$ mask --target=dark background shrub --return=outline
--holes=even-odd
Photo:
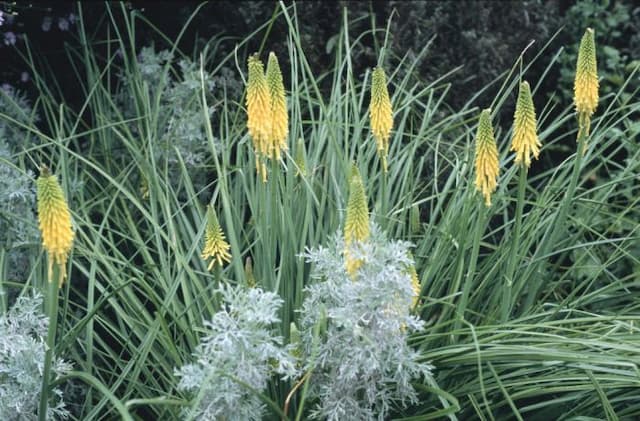
[[[447,102],[457,110],[477,92],[510,68],[528,44],[536,40],[524,57],[529,61],[562,28],[541,60],[536,61],[526,77],[532,80],[539,78],[555,52],[564,47],[558,58],[559,63],[545,80],[542,90],[545,94],[537,96],[536,101],[544,101],[561,88],[557,100],[567,104],[571,101],[573,70],[578,42],[586,26],[595,27],[601,76],[608,82],[603,85],[603,94],[619,88],[638,61],[640,45],[640,8],[632,0],[602,1],[519,0],[515,1],[305,1],[296,4],[303,45],[312,68],[319,74],[331,68],[332,55],[343,20],[343,10],[347,10],[352,38],[376,26],[376,40],[369,33],[353,53],[356,76],[376,64],[379,46],[384,38],[384,30],[390,17],[391,49],[386,65],[391,68],[403,55],[415,56],[433,38],[432,44],[417,68],[416,76],[427,82],[435,80],[458,66],[463,66],[450,80],[453,84]],[[67,94],[73,92],[73,73],[69,72],[64,44],[79,45],[75,30],[80,12],[72,3],[28,3],[0,2],[0,9],[4,11],[4,23],[0,28],[0,63],[0,82],[27,89],[30,82],[26,64],[19,58],[14,45],[22,50],[24,39],[28,38],[34,55],[45,60],[61,81],[61,90]],[[188,54],[197,46],[215,37],[224,37],[221,47],[224,52],[231,52],[237,43],[270,19],[279,8],[276,2],[250,1],[219,1],[204,5],[189,26],[179,47]],[[176,37],[189,17],[198,6],[198,2],[141,1],[137,2],[110,3],[114,18],[122,24],[122,10],[135,10],[171,39]],[[266,33],[265,49],[274,51],[286,62],[287,38],[285,21],[278,18],[271,27],[252,39],[242,54],[248,54],[258,49]],[[109,18],[102,2],[81,5],[85,26],[96,29],[96,39],[104,39],[107,35],[99,31],[106,28]],[[167,46],[156,31],[139,24],[136,34],[139,47],[155,43],[157,50]],[[485,106],[500,88],[498,84],[489,88],[476,105]]]

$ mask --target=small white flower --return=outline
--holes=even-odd
[[[41,28],[44,32],[49,32],[51,28],[52,24],[52,18],[48,16],[47,16],[43,19],[42,23]]]
[[[58,19],[58,27],[61,31],[65,31],[69,30],[70,25],[69,21],[65,18],[62,17]]]
[[[17,38],[14,32],[10,31],[5,33],[4,34],[4,41],[5,45],[9,46],[10,45],[15,45]]]

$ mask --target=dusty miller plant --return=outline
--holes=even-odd
[[[46,347],[45,341],[48,327],[48,318],[41,313],[42,296],[36,295],[32,297],[23,296],[18,298],[15,304],[6,314],[0,315],[0,419],[9,421],[18,420],[37,420],[37,409],[39,404]],[[47,413],[47,419],[68,418],[68,412],[62,399],[62,391],[58,388],[54,388],[51,394],[52,398]],[[70,370],[72,366],[60,359],[54,359],[53,368],[56,377]]]
[[[0,120],[0,139],[5,141],[10,153],[20,152],[31,146],[31,134],[24,126],[30,127],[39,120],[39,116],[32,107],[25,93],[20,91],[8,84],[3,84],[0,88]]]
[[[31,180],[31,173],[21,170],[17,157],[24,150],[31,146],[29,131],[23,127],[31,125],[39,119],[25,95],[8,85],[3,85],[0,91],[0,156],[0,253],[4,254],[4,270],[0,266],[0,275],[11,281],[21,281],[28,278],[29,261],[36,253],[31,245],[37,243],[39,238],[34,209],[35,194]]]
[[[203,87],[210,104],[221,101],[222,90],[224,78],[213,76],[205,70],[201,75],[199,63],[186,58],[178,61],[174,64],[174,58],[169,51],[163,50],[156,52],[153,47],[146,47],[141,49],[137,57],[140,80],[148,91],[151,104],[157,104],[154,133],[150,138],[158,139],[153,146],[154,159],[160,162],[166,160],[172,173],[167,179],[180,181],[181,160],[188,170],[197,192],[201,190],[208,184],[206,168],[206,157],[212,152],[208,144],[205,129],[205,118],[202,108],[201,96]],[[124,109],[125,116],[132,119],[147,112],[137,112],[131,99],[132,82],[124,72],[121,76],[122,88],[117,95]],[[210,105],[207,110],[207,115],[210,120],[214,117],[215,106]],[[166,64],[170,65],[168,73],[163,77]],[[132,130],[134,134],[137,129],[134,123]],[[203,196],[208,197],[203,191]]]
[[[383,420],[395,404],[404,406],[417,401],[417,395],[410,382],[431,376],[431,365],[419,361],[419,354],[406,343],[409,333],[422,329],[424,323],[410,312],[414,295],[408,268],[413,263],[408,254],[409,243],[388,241],[378,227],[372,224],[370,240],[356,245],[352,255],[364,261],[353,280],[346,271],[343,254],[344,244],[341,236],[336,235],[328,246],[306,251],[303,256],[313,265],[312,278],[316,281],[306,288],[307,295],[301,309],[300,325],[303,355],[306,363],[305,370],[312,371],[310,397],[317,401],[311,417],[332,420]]]
[[[194,397],[192,406],[185,414],[188,419],[238,421],[263,419],[264,405],[257,393],[262,393],[273,375],[278,375],[285,379],[294,378],[297,373],[290,347],[283,345],[283,339],[275,334],[270,326],[281,323],[277,313],[283,301],[277,294],[257,288],[224,286],[219,289],[224,306],[210,320],[205,322],[206,333],[194,353],[195,362],[184,366],[175,372],[180,379],[177,389],[191,393]]]

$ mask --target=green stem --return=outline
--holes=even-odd
[[[266,224],[268,235],[269,247],[270,253],[269,266],[271,269],[268,274],[271,278],[270,290],[275,292],[282,293],[275,270],[278,266],[277,257],[278,238],[280,233],[280,223],[279,225],[280,214],[278,208],[278,185],[280,177],[280,169],[279,162],[275,158],[270,160],[271,166],[271,172],[269,176],[270,190],[270,214]]]
[[[548,228],[542,240],[542,244],[536,257],[545,256],[550,252],[551,247],[555,244],[558,237],[564,231],[567,214],[570,206],[573,201],[581,169],[582,163],[587,137],[587,128],[590,123],[587,116],[586,120],[579,117],[578,145],[570,182],[562,201],[553,221]],[[531,308],[537,295],[542,280],[538,282],[529,282],[529,289],[523,310],[526,311]]]
[[[386,203],[387,203],[387,172],[382,170],[381,175],[381,193],[380,214],[381,217],[380,220],[381,225],[384,230],[388,230],[386,215],[387,209]]]
[[[49,324],[46,344],[47,348],[45,356],[39,407],[38,416],[39,421],[45,421],[47,417],[49,392],[51,380],[52,363],[54,351],[57,325],[58,295],[58,289],[59,281],[63,275],[64,268],[62,268],[57,264],[53,264],[53,276],[48,280],[47,287],[47,294],[45,304],[46,313],[49,319]]]
[[[481,203],[479,212],[473,241],[472,245],[471,256],[467,273],[464,280],[463,290],[459,305],[458,307],[459,317],[456,321],[454,331],[457,331],[460,327],[461,322],[466,319],[464,315],[466,310],[471,287],[473,283],[475,271],[479,254],[480,243],[485,230],[487,219],[489,213],[483,203],[482,205]]]
[[[455,269],[454,276],[449,288],[449,295],[454,302],[454,297],[457,296],[462,285],[463,289],[467,286],[463,286],[465,275],[465,263],[467,246],[469,237],[466,229],[461,230],[459,227],[449,226],[448,230],[456,244],[455,249]],[[453,205],[456,209],[460,208],[460,221],[470,221],[469,216],[474,204],[474,200],[468,200],[469,194],[464,194],[458,204]],[[439,318],[439,322],[445,322],[451,320],[455,317],[455,312],[460,310],[454,306],[452,301],[452,306],[446,306],[441,313]],[[450,336],[451,343],[455,343],[455,336],[452,332]],[[460,322],[461,318],[457,318],[456,322]]]
[[[208,106],[205,94],[206,90],[204,86],[204,60],[201,55],[200,71],[201,79],[201,99],[207,139],[212,150],[212,154],[216,170],[217,182],[220,188],[220,197],[222,204],[224,217],[227,224],[228,236],[231,248],[232,261],[231,263],[234,269],[237,281],[240,282],[244,277],[244,272],[242,262],[240,258],[242,254],[238,243],[234,225],[234,221],[231,202],[227,182],[227,174],[218,157],[213,135],[211,123],[208,113]]]
[[[511,245],[504,286],[503,291],[502,309],[501,316],[502,321],[508,320],[511,309],[512,292],[519,248],[521,233],[522,218],[527,177],[527,168],[525,164],[521,162],[519,170],[518,193],[516,208],[515,225],[512,237]]]
[[[5,260],[6,252],[4,248],[0,248],[0,314],[5,314],[7,309],[7,305],[6,294],[5,288],[3,284],[5,279],[7,279],[5,267]]]

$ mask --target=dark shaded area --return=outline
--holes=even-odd
[[[530,61],[560,28],[565,28],[552,43],[544,58],[536,62],[529,74],[534,78],[541,75],[555,51],[564,45],[568,56],[587,25],[596,28],[603,70],[622,67],[640,54],[640,6],[629,0],[603,3],[552,0],[488,1],[393,1],[304,1],[296,4],[303,47],[313,69],[319,74],[331,67],[338,34],[343,22],[343,10],[347,10],[352,38],[376,26],[376,41],[370,34],[364,37],[360,47],[353,51],[356,75],[377,62],[377,50],[384,38],[384,30],[391,16],[391,57],[385,65],[392,67],[403,55],[416,56],[433,37],[432,45],[418,67],[417,76],[426,81],[433,81],[457,66],[464,66],[455,76],[449,102],[454,109],[462,106],[470,97],[512,66],[525,47],[535,40],[525,56]],[[24,74],[27,67],[9,43],[8,31],[16,36],[16,46],[21,47],[26,33],[35,56],[49,63],[66,94],[72,92],[73,79],[64,50],[65,43],[76,47],[80,42],[75,35],[80,11],[73,3],[18,3],[0,2],[0,9],[5,11],[5,23],[0,29],[4,41],[0,50],[0,81],[24,88],[29,84]],[[270,19],[279,8],[276,2],[250,1],[221,1],[204,4],[187,29],[179,46],[189,55],[196,45],[216,37],[226,37],[220,48],[229,53],[237,43]],[[84,3],[80,6],[86,28],[96,31],[96,39],[104,39],[109,7],[116,22],[123,24],[123,11],[136,11],[171,39],[176,38],[187,20],[200,3],[189,1],[140,1],[138,2]],[[287,57],[287,24],[281,17],[270,28],[265,48],[274,51],[281,57]],[[167,47],[162,37],[146,25],[136,25],[137,46],[155,44],[160,48]],[[559,77],[568,78],[557,71],[545,80],[543,91],[549,93],[556,88]],[[251,40],[242,55],[259,49],[265,30]],[[609,78],[620,84],[624,75],[619,72]],[[491,99],[499,87],[487,90],[486,99]],[[559,61],[568,65],[573,57],[562,57]],[[48,20],[50,29],[44,30]]]

